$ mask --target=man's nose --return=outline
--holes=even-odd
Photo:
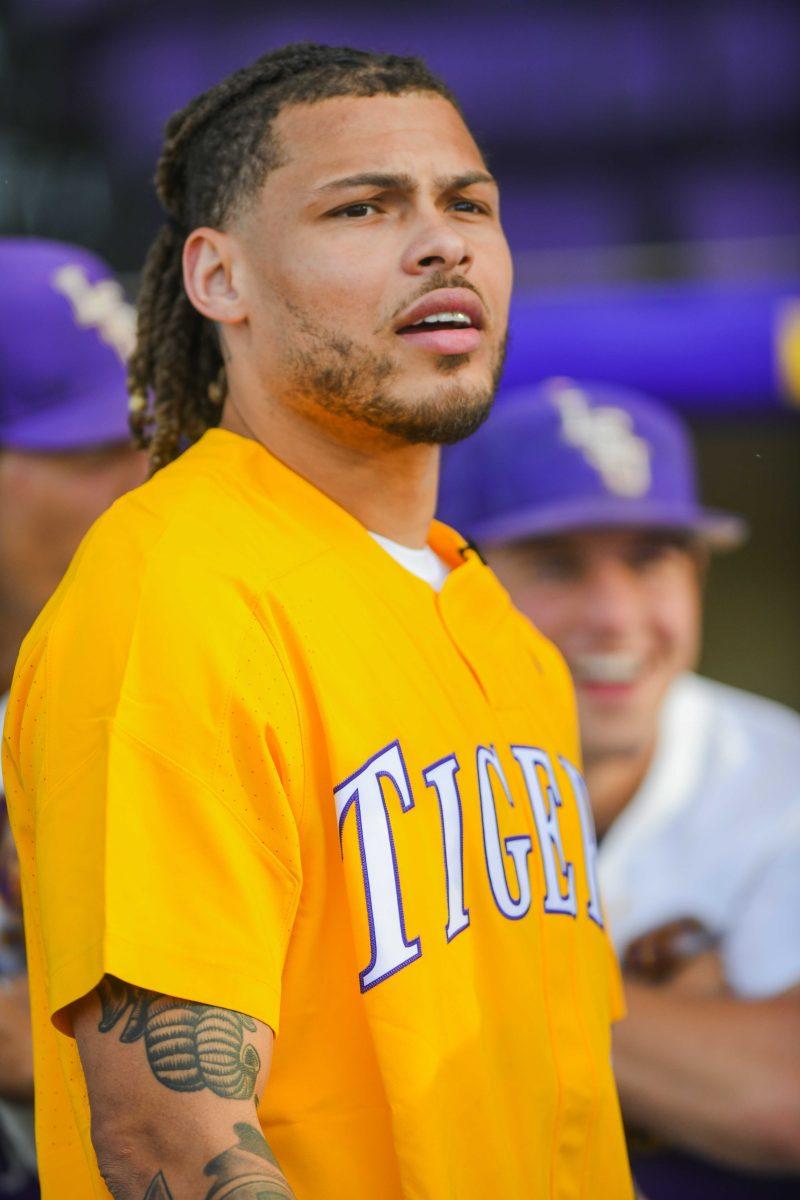
[[[468,272],[473,257],[469,246],[462,234],[451,226],[444,216],[439,215],[426,221],[408,246],[403,257],[403,269],[408,273],[414,275],[423,275],[438,272]]]
[[[595,632],[611,635],[621,635],[635,627],[641,616],[641,601],[640,590],[635,574],[623,563],[605,563],[595,567],[591,574],[586,591],[586,607],[587,621]]]

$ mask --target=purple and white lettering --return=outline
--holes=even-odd
[[[407,771],[399,743],[395,741],[373,756],[351,776],[334,789],[341,845],[344,820],[351,809],[355,812],[371,945],[371,957],[368,966],[359,973],[361,990],[366,991],[417,959],[422,954],[419,938],[409,940],[406,933],[400,884],[392,828],[380,780],[388,779],[397,793],[402,811],[407,812],[415,806]]]
[[[576,916],[577,906],[574,865],[565,859],[558,814],[562,801],[549,756],[541,749],[518,745],[511,747],[511,751],[521,767],[532,809],[540,847],[545,879],[544,911],[548,913],[558,913]],[[540,768],[544,773],[547,781],[545,799],[539,775]]]
[[[461,801],[456,775],[461,768],[455,755],[451,755],[424,769],[423,775],[426,785],[435,789],[439,805],[442,828],[447,895],[448,915],[445,938],[449,941],[470,925],[469,910],[465,908],[463,872],[463,823]]]
[[[603,929],[604,925],[597,869],[597,845],[594,821],[585,780],[579,771],[565,757],[559,756],[559,761],[569,778],[578,809],[580,819],[589,896],[587,910],[589,917]]]
[[[497,814],[492,784],[489,772],[493,770],[504,792],[509,805],[513,807],[514,803],[497,751],[494,747],[478,746],[476,758],[485,858],[493,897],[502,914],[512,920],[520,919],[528,912],[531,900],[531,887],[527,859],[532,847],[532,839],[526,835],[508,837],[504,840],[505,852],[512,859],[515,869],[518,899],[514,899],[510,891],[506,877],[503,850],[500,840]]]

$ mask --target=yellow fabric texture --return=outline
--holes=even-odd
[[[95,1166],[81,1067],[64,1009],[110,972],[138,986],[248,1013],[277,1031],[271,1075],[258,1115],[298,1200],[481,1200],[490,1195],[509,1200],[628,1200],[631,1186],[610,1062],[610,1022],[620,1011],[616,967],[604,929],[592,915],[585,837],[566,763],[579,766],[572,686],[557,651],[520,617],[491,573],[452,530],[434,523],[430,543],[454,567],[439,595],[392,560],[351,516],[253,442],[216,429],[150,482],[116,503],[86,537],[65,579],[23,645],[9,707],[3,752],[11,815],[22,867],[36,1050],[37,1129],[44,1200],[109,1197]],[[523,774],[512,745],[547,751],[561,803],[542,785],[572,870],[577,913],[545,912],[544,856]],[[456,861],[453,839],[445,867],[443,802],[427,771],[445,761],[458,790],[464,904],[450,905]],[[396,881],[373,896],[365,862],[375,827]],[[499,908],[488,873],[492,844],[501,857],[493,888],[519,909],[525,882],[515,866],[515,850],[530,880],[530,905],[510,916]],[[408,960],[392,969],[391,914]],[[385,979],[370,980],[372,962],[389,961]],[[478,761],[489,791],[481,802]],[[389,764],[375,781],[369,763]],[[570,884],[556,857],[561,891]]]

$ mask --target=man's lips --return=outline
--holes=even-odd
[[[646,665],[644,656],[640,653],[628,651],[601,651],[595,652],[575,653],[570,656],[569,663],[574,679],[582,684],[619,685],[629,685],[637,682]]]
[[[432,290],[403,312],[395,323],[395,332],[409,344],[442,355],[453,355],[470,353],[480,346],[485,319],[483,306],[478,296],[467,288],[452,288]],[[426,318],[439,317],[452,313],[455,319],[452,323],[439,321],[420,325]]]
[[[597,700],[614,701],[622,701],[630,699],[636,692],[636,683],[618,684],[590,683],[576,680],[576,691]]]
[[[413,333],[406,331],[397,333],[403,340],[416,348],[427,350],[440,355],[454,355],[471,353],[480,346],[482,335],[481,331],[473,327],[465,327],[460,329],[454,328],[431,329]]]
[[[480,330],[485,324],[484,308],[478,296],[470,290],[463,288],[439,288],[427,293],[402,313],[395,322],[395,330],[401,331],[430,316],[451,312],[459,312],[465,314],[470,320],[472,326]]]
[[[569,662],[577,690],[599,699],[622,700],[631,697],[644,676],[646,668],[645,659],[639,654],[627,652],[602,652],[576,655]]]

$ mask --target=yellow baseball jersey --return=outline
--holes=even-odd
[[[45,1200],[109,1197],[95,1166],[81,1066],[64,1008],[93,988],[106,971],[144,988],[241,1011],[272,1026],[277,1042],[259,1120],[299,1200],[579,1200],[627,1200],[632,1192],[610,1060],[610,1030],[621,996],[597,891],[594,834],[579,765],[574,701],[567,673],[558,653],[518,615],[493,575],[453,531],[434,523],[429,542],[453,568],[439,594],[395,562],[351,515],[252,441],[216,429],[150,482],[121,500],[95,525],[22,649],[6,725],[6,781],[22,867],[36,1051],[37,1130]]]

